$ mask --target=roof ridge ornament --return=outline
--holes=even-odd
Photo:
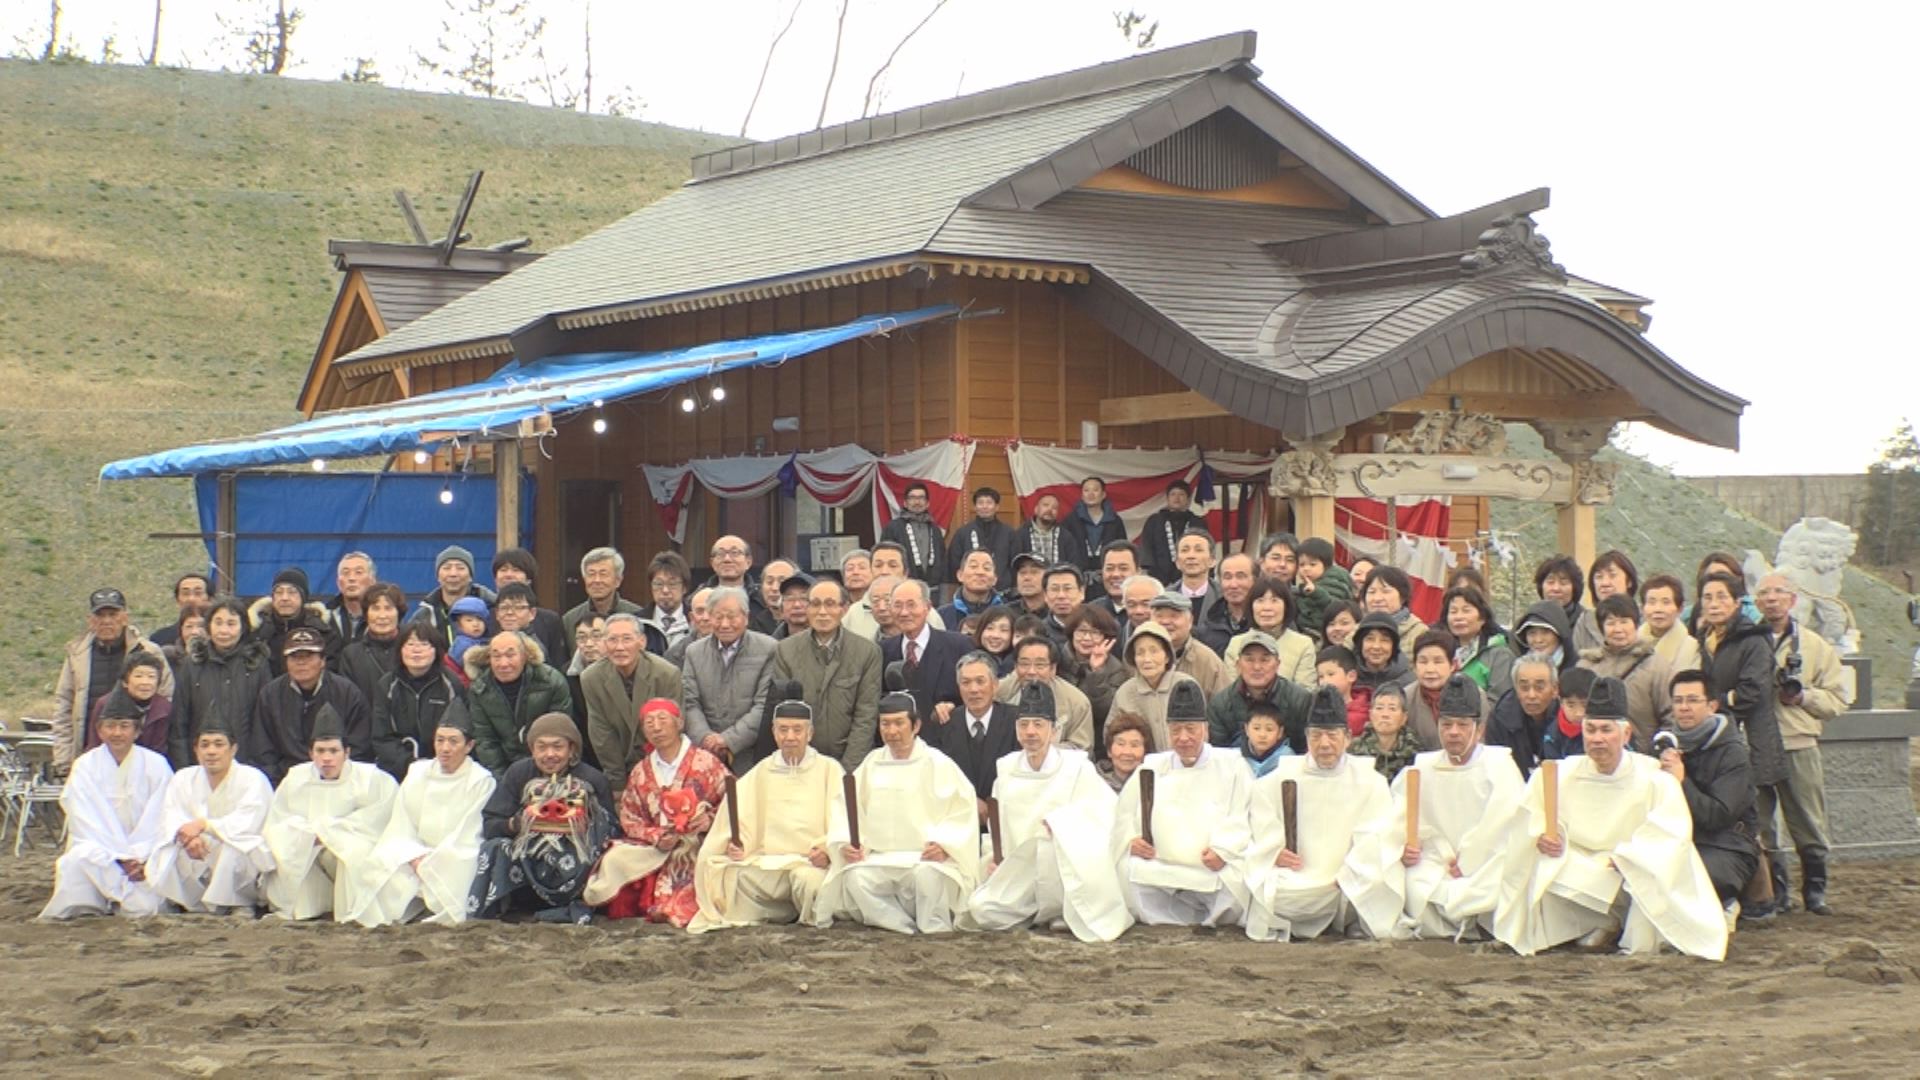
[[[1564,267],[1553,260],[1549,241],[1537,228],[1529,213],[1503,215],[1494,219],[1477,239],[1475,249],[1459,258],[1461,272],[1473,276],[1501,270],[1535,268],[1564,281],[1567,275]]]

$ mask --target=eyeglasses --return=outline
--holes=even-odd
[[[1705,704],[1710,700],[1706,697],[1697,695],[1690,695],[1684,696],[1676,695],[1671,698],[1672,704],[1681,704],[1698,705]]]
[[[748,555],[747,549],[743,548],[727,547],[729,548],[716,548],[711,553],[714,558],[742,558]]]
[[[650,585],[653,590],[658,591],[679,587],[684,587],[683,583],[677,578],[656,578],[651,581]]]

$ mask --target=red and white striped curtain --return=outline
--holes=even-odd
[[[1449,497],[1401,496],[1393,505],[1390,530],[1388,501],[1363,498],[1340,498],[1335,507],[1336,557],[1347,566],[1359,555],[1406,570],[1412,582],[1414,595],[1409,598],[1409,608],[1424,621],[1433,624],[1439,620],[1445,575],[1454,562],[1447,544],[1452,516]]]
[[[914,450],[882,457],[852,444],[803,453],[698,459],[674,466],[641,466],[668,534],[675,543],[685,542],[686,512],[697,483],[724,499],[741,499],[764,495],[778,486],[804,489],[825,507],[841,507],[856,502],[873,490],[874,525],[876,533],[899,511],[907,487],[916,480],[927,484],[933,520],[949,521],[958,506],[975,447],[969,440],[949,439]]]
[[[1221,501],[1211,497],[1213,487],[1230,484],[1267,484],[1276,456],[1272,453],[1214,451],[1203,454],[1197,447],[1155,450],[1085,449],[1014,443],[1007,450],[1015,490],[1024,516],[1029,516],[1041,495],[1052,494],[1060,500],[1063,519],[1080,500],[1079,484],[1089,476],[1104,480],[1109,501],[1124,524],[1129,537],[1137,539],[1149,516],[1164,507],[1166,486],[1182,478],[1194,487],[1197,502],[1203,493],[1211,505]],[[1224,511],[1215,504],[1207,511],[1207,525],[1217,539],[1229,535]],[[1264,528],[1264,499],[1253,502],[1247,534],[1257,538]]]

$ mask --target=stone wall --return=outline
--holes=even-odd
[[[1866,500],[1868,476],[1863,474],[1761,476],[1685,477],[1687,482],[1714,496],[1734,508],[1781,532],[1803,517],[1818,516],[1833,519],[1859,530]]]

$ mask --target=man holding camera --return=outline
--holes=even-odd
[[[1675,674],[1667,688],[1671,697],[1673,727],[1654,734],[1652,743],[1662,769],[1680,783],[1693,822],[1693,842],[1723,907],[1729,908],[1758,869],[1759,855],[1756,843],[1756,788],[1752,779],[1749,750],[1740,726],[1724,714],[1715,712],[1707,677],[1696,669]],[[1599,699],[1603,686],[1617,681],[1603,678],[1595,683],[1594,697]]]
[[[1790,888],[1775,820],[1776,804],[1784,817],[1802,869],[1802,899],[1806,910],[1819,916],[1833,914],[1826,897],[1828,849],[1823,768],[1818,740],[1827,721],[1851,706],[1853,690],[1834,648],[1818,633],[1803,633],[1791,615],[1798,598],[1794,584],[1783,574],[1771,573],[1761,579],[1757,592],[1758,604],[1773,646],[1776,667],[1777,715],[1786,751],[1786,781],[1760,790],[1757,804],[1762,837],[1772,861],[1777,914],[1790,910]]]

